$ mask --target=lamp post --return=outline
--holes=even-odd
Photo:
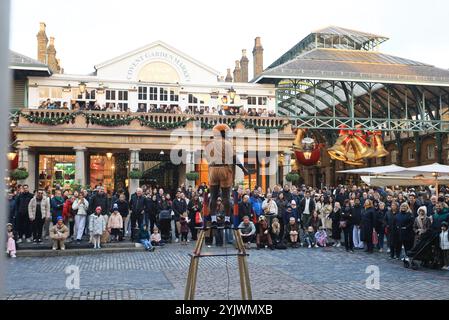
[[[236,93],[236,92],[232,86],[228,91],[228,94],[230,98],[230,103],[233,104],[234,104]]]
[[[17,154],[16,152],[12,151],[8,153],[7,152],[7,157],[9,161],[12,161],[16,158]]]
[[[85,94],[84,93],[86,90],[86,86],[87,86],[85,82],[80,82],[79,85],[79,90],[81,94]]]

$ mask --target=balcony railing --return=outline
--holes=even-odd
[[[137,122],[142,127],[151,127],[157,129],[172,129],[186,126],[190,122],[195,121],[199,121],[203,129],[209,129],[219,123],[223,123],[227,124],[231,127],[235,127],[240,122],[244,124],[245,128],[275,130],[281,130],[291,123],[289,119],[284,117],[262,117],[222,115],[202,115],[180,114],[148,113],[116,112],[94,111],[49,110],[47,109],[22,109],[16,117],[17,127],[54,126],[59,126],[79,128],[105,127],[115,127],[130,126],[133,122]]]

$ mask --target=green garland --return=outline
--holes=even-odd
[[[58,125],[73,122],[77,115],[83,115],[89,123],[102,126],[113,127],[130,125],[133,120],[138,120],[141,126],[162,130],[173,129],[184,127],[191,121],[195,121],[194,117],[184,120],[170,123],[166,123],[147,120],[141,116],[127,116],[124,118],[108,118],[85,113],[81,111],[67,114],[57,118],[34,116],[36,115],[25,114],[19,111],[17,116],[22,116],[30,122],[33,123],[48,125]],[[264,130],[268,133],[273,130],[283,130],[289,123],[283,123],[282,125],[270,127],[266,126],[258,126],[243,118],[238,119],[228,123],[229,127],[235,128],[238,122],[243,122],[245,129]],[[201,121],[201,129],[210,130],[215,126],[215,123],[210,123]]]

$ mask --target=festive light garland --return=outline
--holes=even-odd
[[[103,126],[112,127],[130,125],[133,120],[138,120],[141,126],[157,129],[167,130],[168,129],[174,129],[186,126],[189,122],[197,120],[193,117],[182,121],[171,122],[167,123],[147,120],[141,116],[127,116],[124,118],[112,118],[89,114],[80,111],[64,115],[57,118],[36,116],[36,115],[25,114],[19,111],[17,115],[23,117],[32,123],[48,125],[58,125],[73,122],[78,115],[84,116],[89,123]],[[290,123],[284,123],[278,126],[259,126],[243,118],[240,118],[227,123],[231,128],[235,128],[238,122],[243,122],[245,129],[264,130],[268,132],[274,130],[282,130]],[[201,128],[206,130],[211,129],[216,125],[212,123],[201,121]]]

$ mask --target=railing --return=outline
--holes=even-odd
[[[128,112],[83,111],[36,109],[22,109],[18,117],[19,121],[19,127],[24,125],[29,126],[29,124],[54,126],[63,125],[72,125],[84,123],[89,126],[93,125],[114,126],[125,126],[136,120],[145,125],[163,129],[167,129],[185,125],[191,121],[199,121],[204,128],[210,128],[219,123],[224,123],[234,127],[237,122],[241,121],[249,128],[282,129],[290,123],[288,118],[284,117],[265,117],[221,115],[203,115],[181,114],[148,113]],[[78,117],[85,118],[80,120]]]

